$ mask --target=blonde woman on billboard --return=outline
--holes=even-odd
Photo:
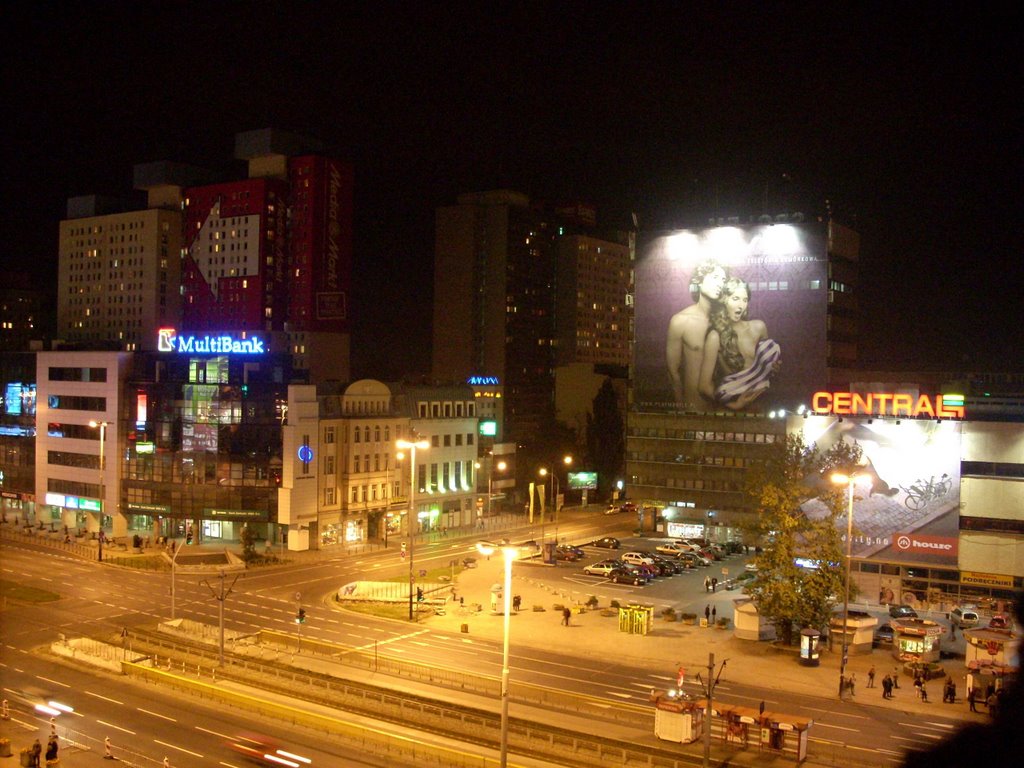
[[[710,326],[704,346],[699,388],[703,396],[732,410],[742,410],[768,390],[771,377],[779,370],[781,354],[780,346],[768,337],[766,325],[763,320],[748,320],[750,293],[747,283],[741,279],[733,277],[725,281],[718,304],[710,313]]]
[[[696,267],[690,280],[690,293],[694,303],[673,315],[668,326],[666,349],[666,359],[676,404],[688,410],[703,410],[706,406],[699,389],[702,365],[705,354],[705,344],[709,329],[711,312],[716,307],[727,277],[725,269],[715,261],[708,261]]]

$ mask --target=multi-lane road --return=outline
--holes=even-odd
[[[210,712],[197,719],[195,705],[148,691],[142,694],[112,676],[98,676],[66,669],[30,652],[55,640],[59,634],[110,635],[137,625],[151,625],[170,617],[170,574],[104,567],[7,538],[3,541],[2,579],[40,587],[61,595],[59,601],[5,609],[0,634],[3,644],[2,674],[4,689],[40,688],[39,679],[53,679],[75,694],[77,712],[93,723],[92,733],[101,735],[104,727],[134,743],[148,743],[147,755],[181,747],[223,763],[224,741],[244,727],[243,718]],[[496,677],[501,669],[501,644],[476,636],[469,643],[462,635],[330,609],[323,600],[345,583],[400,574],[407,566],[396,547],[363,555],[254,570],[240,578],[225,605],[225,625],[241,632],[263,628],[295,631],[296,592],[307,612],[304,634],[333,642],[398,654],[408,659],[451,666]],[[961,724],[955,717],[910,715],[872,706],[838,708],[822,697],[780,692],[771,687],[722,682],[719,692],[736,703],[776,708],[815,719],[815,749],[856,756],[860,763],[897,764],[904,749],[928,748]],[[669,685],[671,670],[643,668],[606,657],[601,663],[553,649],[519,646],[512,651],[516,680],[602,697],[610,701],[644,701],[650,688]],[[176,578],[177,615],[215,625],[218,619],[218,603],[196,576]],[[560,522],[560,537],[585,543],[629,523],[622,518],[568,515]],[[649,589],[649,596],[677,604],[701,600],[703,576],[698,573],[672,577]],[[465,555],[472,541],[446,538],[417,546],[417,567],[432,568]],[[557,568],[544,576],[553,580],[580,580],[579,568]],[[331,744],[305,741],[303,748],[323,756],[331,754]],[[509,532],[515,538],[539,538],[540,529]],[[608,551],[588,548],[588,561],[608,556]],[[295,738],[286,729],[275,734],[286,743]]]

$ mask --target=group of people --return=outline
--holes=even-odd
[[[702,410],[709,406],[718,406],[741,411],[767,391],[771,377],[780,369],[781,351],[779,344],[769,338],[765,321],[748,319],[748,311],[751,295],[749,286],[743,279],[729,276],[724,267],[709,260],[695,269],[690,279],[690,293],[694,303],[673,315],[669,322],[666,344],[666,359],[675,402],[687,410]]]
[[[1002,688],[997,689],[994,683],[990,682],[983,692],[973,687],[968,690],[968,695],[969,711],[978,713],[977,706],[979,702],[986,706],[990,716],[995,717],[998,713],[1000,707],[1003,690]]]
[[[717,588],[718,581],[717,577],[705,577],[704,582],[705,592],[716,592]]]
[[[41,759],[44,755],[39,739],[36,739],[29,752],[29,765],[33,768],[39,768],[41,764]],[[45,752],[45,761],[57,761],[59,748],[57,736],[51,733]]]

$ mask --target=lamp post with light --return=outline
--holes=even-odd
[[[558,531],[559,509],[558,499],[559,491],[559,481],[558,474],[553,467],[550,471],[546,468],[542,468],[538,471],[542,477],[550,475],[549,486],[549,494],[554,511],[555,533],[555,540],[557,544]],[[562,461],[567,467],[572,464],[573,458],[571,455],[565,455]],[[543,535],[545,515],[542,519],[542,539]]]
[[[844,590],[843,625],[839,690],[839,698],[843,701],[846,680],[845,676],[848,648],[848,625],[851,563],[852,527],[855,475],[848,475],[841,473],[834,473],[831,477],[832,482],[838,485],[846,485],[848,493],[846,545],[846,566]]]
[[[408,600],[409,614],[409,620],[413,621],[414,577],[414,542],[413,521],[415,513],[416,459],[416,449],[428,449],[431,445],[427,440],[411,441],[400,439],[396,441],[396,447],[402,450],[410,450],[410,482],[409,493],[408,534],[409,544],[408,548],[409,568],[409,596]]]
[[[105,421],[100,422],[94,421],[90,421],[89,426],[93,428],[99,428],[99,462],[100,492],[99,529],[97,537],[98,541],[98,560],[103,561],[103,543],[104,539],[103,526],[103,521],[105,502],[105,434],[109,423]]]
[[[502,768],[507,766],[508,727],[509,715],[508,710],[510,669],[509,662],[510,620],[512,563],[519,556],[520,548],[516,546],[504,546],[487,542],[479,542],[476,547],[481,554],[487,557],[500,550],[504,559],[503,608],[503,645],[502,668],[500,692],[501,706],[501,720],[500,753],[499,763]]]

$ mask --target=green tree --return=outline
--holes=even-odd
[[[249,563],[256,559],[256,538],[255,534],[249,525],[245,524],[242,529],[240,538],[242,545],[242,552],[241,556],[244,562]]]
[[[747,527],[764,549],[755,558],[757,571],[745,590],[753,599],[760,614],[773,622],[780,637],[791,644],[795,628],[810,627],[823,630],[827,625],[837,598],[843,595],[845,586],[845,496],[843,487],[830,482],[830,474],[839,471],[851,472],[860,460],[861,448],[840,442],[823,455],[814,447],[807,447],[800,435],[790,435],[770,447],[766,461],[752,468],[748,476],[746,490],[756,504],[758,515]],[[825,516],[808,517],[801,505],[817,496],[827,509]],[[795,563],[798,557],[817,562],[818,568],[800,567]]]
[[[602,498],[610,495],[611,487],[615,480],[621,477],[624,468],[625,442],[623,417],[620,411],[618,399],[610,378],[606,378],[593,401],[591,413],[587,413],[586,437],[587,455],[591,464],[598,473],[598,496]]]

